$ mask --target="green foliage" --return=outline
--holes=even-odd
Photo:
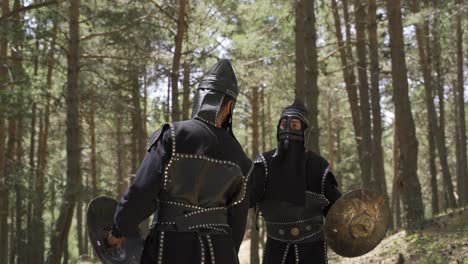
[[[94,195],[91,184],[92,170],[90,116],[94,115],[96,127],[96,140],[98,193],[116,197],[118,152],[123,152],[122,165],[126,182],[134,172],[131,163],[133,153],[132,96],[132,77],[136,77],[140,91],[140,104],[142,109],[146,104],[147,111],[143,117],[149,135],[167,121],[168,83],[171,71],[178,13],[178,1],[155,0],[141,1],[82,0],[80,23],[80,60],[82,175],[83,187],[78,186],[84,203]],[[190,95],[192,96],[204,72],[219,58],[225,57],[232,60],[241,92],[235,108],[234,132],[247,153],[252,154],[251,122],[252,116],[252,89],[263,90],[265,95],[264,113],[271,115],[265,117],[266,131],[259,137],[267,142],[265,151],[276,147],[276,126],[281,109],[292,102],[294,95],[295,71],[294,44],[294,16],[293,1],[264,0],[246,1],[188,0],[181,64],[188,63],[190,67]],[[47,96],[51,96],[51,104],[46,175],[46,210],[44,218],[49,233],[57,215],[64,191],[66,168],[66,144],[65,135],[66,119],[65,90],[67,78],[68,2],[61,3],[21,13],[19,23],[12,18],[0,20],[0,38],[8,41],[8,55],[0,61],[0,111],[5,118],[23,118],[22,140],[24,152],[19,161],[20,169],[8,175],[9,183],[21,185],[25,189],[32,190],[31,177],[38,173],[29,166],[29,139],[34,129],[36,143],[33,153],[37,153],[37,138],[40,120],[44,120]],[[321,153],[326,159],[331,159],[327,128],[330,120],[333,135],[334,173],[339,179],[343,191],[359,188],[361,184],[355,137],[342,71],[329,1],[316,2],[319,70],[319,120]],[[447,144],[449,152],[448,160],[453,176],[455,171],[453,98],[452,89],[456,76],[454,48],[455,39],[453,17],[457,7],[453,1],[444,1],[438,6],[424,5],[415,16],[404,7],[404,27],[411,100],[419,144],[418,172],[422,185],[427,215],[430,215],[430,194],[428,168],[427,120],[422,79],[415,38],[414,25],[430,21],[430,30],[437,30],[441,48],[441,74],[444,82]],[[381,69],[380,80],[381,103],[384,129],[383,142],[387,188],[391,190],[393,183],[393,113],[392,88],[389,43],[384,6],[379,2],[378,12],[379,56]],[[429,237],[414,236],[410,242],[427,249],[420,256],[440,246]],[[55,62],[52,74],[52,88],[48,90],[46,78],[49,64],[49,54],[53,54]],[[71,259],[78,259],[75,241],[76,227],[75,221],[70,236]],[[117,144],[117,126],[119,119],[122,123],[123,144]],[[54,23],[58,25],[57,46],[51,50]],[[35,127],[31,127],[33,103],[37,104]],[[182,84],[183,71],[181,66],[179,80]],[[331,106],[331,116],[327,116],[329,101]],[[338,155],[337,133],[340,137]],[[13,59],[13,50],[19,55]],[[431,33],[431,43],[436,41]]]

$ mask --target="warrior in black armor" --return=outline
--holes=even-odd
[[[238,92],[237,81],[230,62],[223,58],[205,75],[199,86],[194,99],[192,119],[178,122],[167,123],[150,137],[147,148],[148,152],[137,173],[135,181],[122,197],[116,208],[112,235],[107,241],[112,245],[118,245],[124,241],[124,237],[134,235],[140,222],[155,213],[154,221],[149,235],[146,240],[141,259],[141,263],[175,263],[179,264],[190,263],[238,263],[237,253],[243,238],[249,204],[243,201],[248,200],[247,183],[253,168],[252,163],[245,154],[232,132],[232,115]]]
[[[253,173],[255,186],[251,202],[255,204],[266,222],[267,236],[263,260],[263,264],[304,263],[327,263],[327,248],[324,241],[323,228],[324,218],[332,205],[341,195],[338,189],[336,180],[330,169],[329,163],[321,156],[311,151],[306,150],[305,138],[306,130],[309,126],[306,109],[302,103],[297,102],[285,108],[282,112],[277,129],[278,148],[259,155],[256,159]]]

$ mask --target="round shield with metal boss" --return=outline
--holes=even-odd
[[[112,247],[108,245],[107,238],[111,231],[113,223],[114,212],[117,205],[117,201],[111,197],[101,196],[92,200],[88,206],[86,216],[87,220],[88,234],[91,243],[94,249],[96,254],[104,264],[136,264],[140,263],[141,256],[143,248],[143,240],[140,236],[134,237],[128,237],[121,247]]]
[[[336,201],[329,211],[325,221],[325,239],[329,247],[337,254],[346,257],[355,257],[363,255],[367,253],[377,246],[385,236],[389,224],[390,216],[390,210],[388,204],[383,196],[376,192],[368,189],[357,189],[346,194]]]

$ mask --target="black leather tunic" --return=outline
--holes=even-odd
[[[142,259],[142,263],[198,263],[202,261],[214,263],[236,263],[237,255],[245,230],[249,198],[248,185],[249,176],[253,168],[251,161],[247,158],[237,140],[225,130],[199,120],[193,119],[164,125],[161,130],[151,137],[149,143],[149,152],[137,174],[135,182],[129,189],[118,205],[115,218],[116,228],[124,236],[131,232],[129,225],[133,228],[152,213],[156,212],[151,232],[147,239]]]
[[[271,167],[272,158],[276,150],[272,150],[261,155],[255,160],[254,179],[255,190],[250,203],[257,205],[267,225],[267,241],[264,252],[264,263],[270,264],[275,263],[326,263],[326,249],[322,230],[324,217],[333,203],[341,196],[335,179],[326,160],[320,156],[311,151],[304,153],[306,157],[307,174],[306,181],[305,206],[300,206],[285,202],[265,199],[264,194],[268,186],[268,178]]]

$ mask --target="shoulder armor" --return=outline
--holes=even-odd
[[[262,154],[258,154],[260,155],[257,155],[254,161],[254,163],[263,163],[263,159],[264,159]]]
[[[170,125],[167,123],[165,123],[149,137],[147,141],[146,150],[149,152],[154,145],[159,139],[163,133],[165,127],[167,127]]]
[[[265,173],[268,174],[268,164],[265,158],[264,154],[258,154],[253,163],[256,164],[261,164],[263,165],[265,169]]]
[[[253,163],[255,163],[252,165],[260,164],[262,165],[256,165],[263,167],[264,171],[263,178],[263,183],[262,185],[258,185],[258,188],[263,188],[262,190],[258,190],[259,196],[255,199],[257,199],[257,203],[261,200],[262,200],[265,194],[268,181],[269,174],[268,169],[268,165],[266,160],[264,156],[265,153],[257,155]]]

